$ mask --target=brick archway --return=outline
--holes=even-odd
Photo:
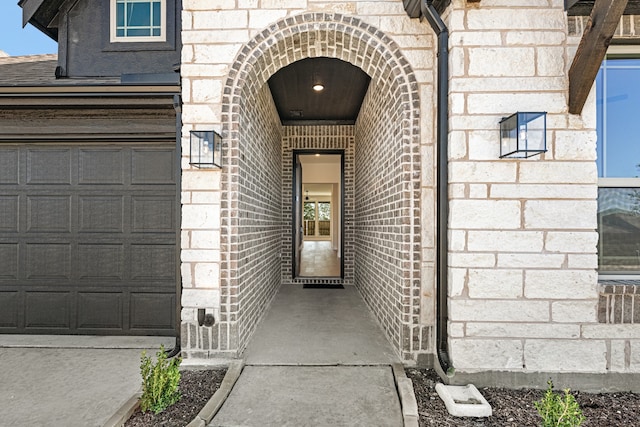
[[[243,152],[252,143],[259,143],[254,136],[251,142],[246,141],[247,127],[267,125],[242,119],[257,102],[268,96],[264,93],[268,78],[280,69],[296,61],[311,57],[330,57],[340,59],[359,67],[371,77],[370,102],[375,103],[384,98],[392,121],[389,131],[390,149],[400,165],[393,172],[398,179],[387,203],[397,204],[396,220],[399,225],[393,230],[401,235],[400,242],[394,250],[397,255],[392,268],[395,279],[387,285],[393,290],[387,300],[380,298],[376,290],[360,288],[366,301],[379,318],[395,318],[393,322],[381,322],[394,346],[406,358],[412,350],[412,338],[418,330],[414,314],[420,305],[418,293],[413,291],[420,286],[420,219],[420,108],[417,83],[410,66],[395,42],[378,29],[352,16],[327,13],[305,13],[282,19],[260,32],[240,50],[230,70],[223,92],[222,124],[226,147],[222,178],[221,239],[221,327],[226,323],[229,349],[243,349],[265,307],[259,306],[270,299],[270,290],[259,296],[250,294],[252,285],[243,279],[246,247],[240,234],[243,222],[242,202],[253,195],[242,193],[244,176],[263,171],[250,170]],[[362,264],[360,282],[367,282],[370,266]],[[361,120],[364,133],[373,119],[365,117]],[[362,191],[372,192],[369,183],[360,185]],[[361,182],[374,180],[363,172]],[[359,284],[357,272],[355,284]]]

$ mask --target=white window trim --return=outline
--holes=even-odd
[[[116,0],[110,0],[110,43],[117,43],[150,42],[166,42],[167,38],[167,13],[166,0],[160,0],[161,4],[161,20],[160,24],[161,30],[161,36],[129,37],[116,37],[116,30],[117,23],[116,14]]]

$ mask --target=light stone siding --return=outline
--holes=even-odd
[[[510,2],[484,1],[472,5],[462,0],[454,0],[445,15],[450,32],[451,99],[450,130],[450,232],[453,239],[450,246],[449,308],[450,356],[458,372],[501,371],[536,372],[605,372],[611,361],[606,338],[585,337],[583,328],[597,325],[597,305],[598,299],[596,245],[597,173],[595,163],[595,144],[594,97],[590,96],[582,116],[570,116],[567,110],[568,71],[577,40],[568,37],[567,23],[562,1],[521,2],[516,9]],[[519,160],[499,159],[499,120],[517,111],[546,111],[548,152],[530,159]]]
[[[182,163],[182,343],[185,357],[203,358],[242,352],[280,283],[291,283],[291,216],[290,209],[291,149],[302,148],[345,150],[346,161],[345,264],[345,284],[356,284],[402,359],[410,363],[423,354],[434,354],[435,298],[435,175],[436,60],[433,31],[425,21],[407,18],[400,1],[327,2],[308,0],[231,1],[184,0],[181,67],[183,104]],[[568,70],[578,42],[577,19],[567,19],[562,0],[484,0],[480,2],[453,0],[443,15],[449,29],[450,103],[449,132],[449,352],[457,372],[504,371],[527,372],[640,372],[640,335],[626,320],[636,318],[635,296],[612,293],[602,302],[597,283],[595,94],[591,94],[581,115],[570,115],[567,110]],[[335,57],[360,67],[373,78],[356,126],[281,127],[265,82],[273,73],[297,60],[320,56]],[[547,111],[548,153],[526,160],[499,159],[499,120],[517,111]],[[201,171],[188,166],[189,130],[214,128],[224,137],[224,169]],[[197,327],[197,307],[213,311],[217,322],[213,328]],[[248,215],[255,203],[261,209]]]

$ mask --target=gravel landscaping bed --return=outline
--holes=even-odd
[[[413,383],[417,401],[420,419],[419,426],[436,426],[441,427],[450,426],[461,427],[500,426],[537,427],[541,426],[541,419],[536,410],[533,403],[542,397],[544,390],[534,390],[530,389],[514,390],[499,388],[478,388],[493,408],[493,416],[486,418],[476,418],[454,417],[449,414],[435,390],[435,386],[440,380],[435,371],[429,369],[407,368],[406,373]],[[640,395],[633,393],[604,393],[600,394],[572,392],[581,407],[586,418],[583,427],[621,427],[640,426]]]
[[[138,409],[125,424],[125,427],[182,427],[191,422],[208,401],[214,393],[219,389],[227,369],[218,369],[216,370],[187,370],[181,371],[181,376],[179,388],[182,396],[181,400],[157,415],[150,411],[143,413]]]

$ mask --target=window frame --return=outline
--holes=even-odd
[[[640,188],[640,177],[601,177],[599,172],[597,184],[598,188]],[[611,45],[608,49],[604,60],[614,59],[640,59],[640,45]],[[599,255],[598,258],[598,276],[599,280],[640,280],[640,269],[636,272],[612,272],[608,271],[604,273],[600,273]],[[604,119],[602,133],[606,137],[606,124]],[[603,164],[603,175],[606,168],[606,164]],[[606,143],[606,142],[597,141],[597,144]],[[600,231],[598,227],[597,232],[600,237]],[[603,155],[606,155],[603,147]]]
[[[124,36],[117,37],[117,7],[118,1],[124,1],[122,0],[110,0],[109,11],[109,37],[110,43],[166,43],[168,30],[167,23],[168,8],[167,7],[167,0],[123,0],[143,3],[147,3],[160,2],[160,36],[134,36],[130,37]]]

